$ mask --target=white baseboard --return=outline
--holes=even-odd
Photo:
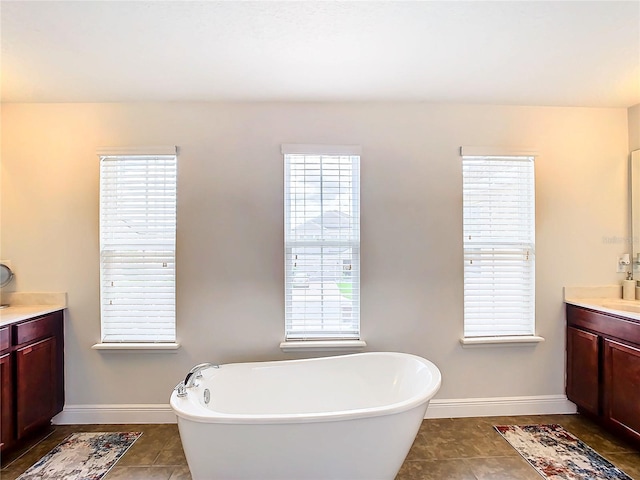
[[[563,395],[550,395],[546,396],[484,398],[454,399],[435,399],[430,402],[425,418],[458,418],[463,417],[529,415],[548,414],[567,414],[576,413],[576,406]],[[53,423],[58,425],[77,424],[143,424],[176,423],[176,417],[169,404],[123,404],[103,405],[66,405],[63,411],[53,419]]]
[[[176,423],[176,416],[169,404],[98,404],[94,405],[65,405],[64,410],[52,419],[52,423],[58,425],[83,424],[151,424]]]
[[[430,402],[426,413],[425,418],[450,418],[494,416],[538,415],[549,414],[574,414],[577,410],[575,404],[569,401],[565,395],[546,395],[544,396],[510,397],[477,398],[459,399],[435,399]]]

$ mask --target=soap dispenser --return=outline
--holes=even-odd
[[[627,275],[627,279],[623,281],[623,300],[635,300],[636,297],[635,292],[635,288],[636,284],[632,277],[632,272],[630,271]]]

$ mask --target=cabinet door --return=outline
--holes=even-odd
[[[23,347],[16,351],[16,383],[17,435],[19,439],[24,437],[33,429],[48,423],[55,413],[57,387],[56,366],[56,341],[53,336],[33,344]]]
[[[566,388],[567,398],[578,405],[580,409],[596,415],[599,413],[598,342],[598,336],[594,334],[572,327],[567,327],[567,367]]]
[[[627,345],[610,340],[605,340],[604,345],[604,398],[605,416],[612,422],[640,439],[640,348]]]
[[[12,367],[11,355],[8,352],[7,354],[0,356],[0,379],[1,387],[0,408],[1,412],[0,437],[0,449],[6,448],[13,442],[15,434],[14,431],[13,392]]]

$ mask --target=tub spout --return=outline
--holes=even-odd
[[[186,376],[184,382],[181,382],[184,389],[189,388],[195,385],[195,380],[202,377],[201,371],[208,368],[219,368],[219,365],[211,363],[203,363],[197,365],[192,368]],[[179,389],[178,394],[185,391]],[[186,395],[186,392],[182,395],[182,396]]]

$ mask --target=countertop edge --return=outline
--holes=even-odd
[[[567,298],[563,301],[567,304],[589,309],[622,317],[632,319],[637,322],[640,322],[640,313],[627,311],[603,306],[609,302],[621,302],[621,299],[617,298],[593,298],[595,299],[581,298],[575,299]],[[640,301],[633,301],[629,300],[628,303],[633,304],[640,305]]]
[[[54,312],[66,309],[66,305],[18,305],[14,306],[10,306],[0,310],[0,327],[14,324],[22,321],[27,320]]]

